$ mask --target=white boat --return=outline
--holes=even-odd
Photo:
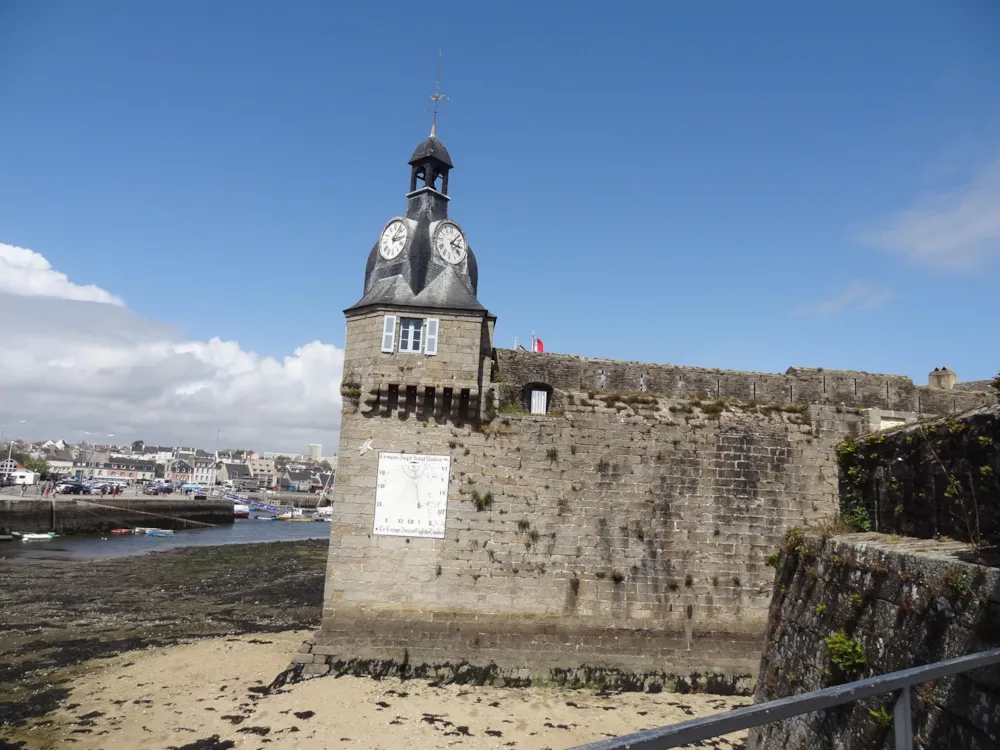
[[[250,506],[246,504],[240,503],[235,503],[233,507],[234,509],[234,518],[248,518],[250,511]]]
[[[56,538],[57,535],[53,533],[23,533],[21,536],[22,541],[47,541]]]
[[[14,539],[14,535],[0,534],[0,541],[10,541]]]

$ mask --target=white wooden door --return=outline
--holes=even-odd
[[[547,411],[547,392],[544,390],[532,390],[531,396],[530,413],[533,414],[544,415]]]

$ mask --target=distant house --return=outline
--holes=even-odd
[[[275,465],[273,459],[261,457],[259,454],[252,454],[248,457],[247,464],[252,476],[256,481],[258,486],[262,488],[269,488],[275,486],[276,472]]]
[[[90,475],[96,480],[126,480],[130,483],[152,480],[155,476],[156,464],[151,461],[121,456],[111,456],[108,461],[94,467]]]
[[[283,478],[288,480],[288,489],[299,492],[309,492],[317,480],[313,472],[305,470],[289,470],[284,473]]]
[[[195,457],[191,462],[194,474],[194,482],[206,485],[215,485],[217,476],[217,465],[215,461],[209,458],[203,458]]]
[[[188,461],[181,459],[176,459],[168,463],[165,472],[165,479],[175,484],[184,484],[194,482],[194,468]]]
[[[173,459],[173,449],[165,446],[144,445],[142,449],[143,458],[147,460],[152,460],[156,463],[166,466]]]
[[[50,474],[59,475],[67,474],[72,472],[74,461],[72,453],[65,448],[61,449],[53,448],[48,453],[46,457],[46,468]]]
[[[223,484],[228,483],[235,487],[242,487],[254,482],[253,478],[247,465],[244,464],[220,462],[216,477],[216,482]]]

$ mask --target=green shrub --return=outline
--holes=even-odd
[[[871,521],[869,517],[867,509],[861,505],[853,505],[846,513],[841,516],[843,520],[852,530],[860,532],[867,532],[871,531]]]

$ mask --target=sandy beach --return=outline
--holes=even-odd
[[[262,688],[287,665],[289,657],[311,631],[289,631],[273,634],[215,638],[187,644],[136,651],[90,663],[86,672],[69,683],[67,699],[23,741],[25,750],[65,747],[84,749],[113,748],[207,750],[214,748],[368,748],[376,750],[458,747],[468,750],[484,748],[557,749],[713,713],[749,703],[749,699],[703,695],[641,694],[598,695],[592,691],[539,688],[519,689],[459,686],[434,686],[425,681],[344,677],[314,679],[265,696]],[[701,747],[741,748],[741,736],[731,735]]]

